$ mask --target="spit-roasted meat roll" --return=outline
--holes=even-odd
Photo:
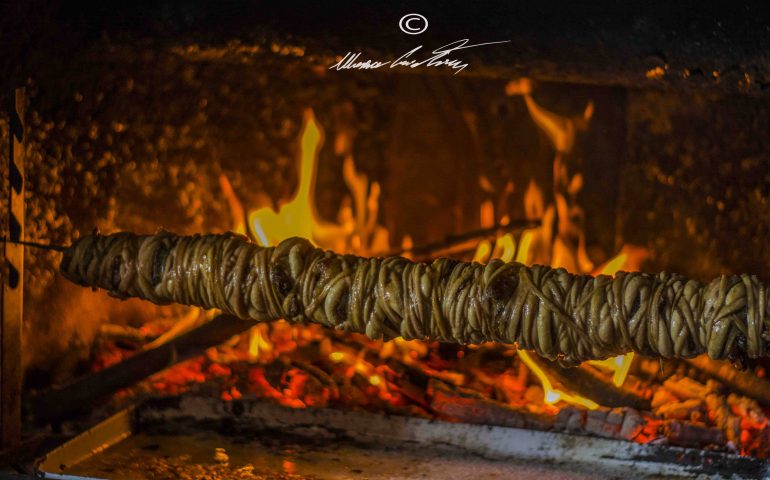
[[[564,270],[494,260],[486,265],[442,259],[420,264],[401,257],[365,258],[320,250],[303,238],[289,238],[275,247],[263,248],[236,234],[181,236],[163,232],[153,235],[120,234],[83,236],[65,253],[60,268],[65,277],[78,284],[106,289],[117,298],[139,297],[158,304],[179,303],[214,309],[263,322],[282,318],[292,322],[312,322],[347,331],[364,333],[373,339],[398,337],[465,343],[494,341],[513,344],[546,357],[571,363],[604,358],[633,351],[647,356],[688,358],[705,352],[712,358],[736,361],[766,355],[768,343],[767,287],[750,275],[722,276],[705,285],[675,274],[618,273],[615,277],[571,274]]]

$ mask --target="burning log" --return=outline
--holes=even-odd
[[[692,418],[695,415],[702,416],[702,414],[705,404],[703,399],[690,399],[685,401],[664,404],[655,409],[656,414],[668,419],[685,420]]]
[[[427,264],[396,257],[367,259],[315,249],[307,240],[291,238],[274,247],[260,247],[235,234],[181,237],[164,232],[147,237],[123,232],[107,236],[87,235],[66,251],[60,267],[65,277],[79,284],[108,289],[116,298],[139,297],[160,304],[175,302],[222,310],[243,318],[266,321],[282,318],[295,322],[306,321],[378,338],[433,339],[456,343],[506,342],[549,358],[571,363],[592,359],[601,359],[633,351],[649,356],[689,358],[704,352],[714,359],[728,358],[737,362],[767,354],[768,338],[767,287],[750,275],[722,276],[705,285],[675,274],[618,273],[615,277],[574,275],[565,270],[539,266],[532,267],[495,260],[486,265],[439,259]]]
[[[629,372],[642,379],[652,383],[659,383],[679,372],[678,370],[683,364],[679,362],[673,362],[669,361],[665,362],[659,359],[645,358],[640,356],[636,356],[631,368]]]
[[[636,410],[628,407],[611,409],[603,407],[588,411],[572,407],[567,407],[560,410],[554,423],[554,429],[575,433],[583,433],[588,432],[601,437],[620,439],[630,441],[639,439],[647,425],[646,419]]]
[[[651,406],[654,410],[658,408],[669,403],[675,403],[679,401],[679,398],[674,395],[670,392],[664,388],[659,388],[655,393],[651,401]]]
[[[664,388],[675,396],[680,400],[703,399],[715,390],[714,382],[709,382],[704,385],[688,377],[672,377],[665,380],[663,383]]]
[[[31,412],[37,422],[41,423],[57,421],[68,416],[91,408],[95,401],[150,376],[175,364],[201,354],[207,349],[220,344],[251,327],[255,323],[245,321],[229,315],[220,315],[212,320],[153,349],[142,351],[121,362],[61,387],[54,387],[48,390],[35,393],[28,400]]]
[[[542,430],[547,430],[553,426],[553,418],[546,415],[539,415],[521,408],[517,408],[472,394],[464,394],[439,381],[431,380],[431,408],[439,414],[450,419],[467,423],[502,426],[516,428],[526,428]]]
[[[533,359],[548,375],[551,380],[559,383],[571,391],[587,395],[596,402],[607,407],[630,407],[640,410],[649,410],[651,400],[628,388],[614,385],[611,379],[602,375],[595,369],[587,365],[582,365],[575,368],[566,368],[561,366],[556,362]]]
[[[736,445],[740,445],[740,436],[741,432],[740,425],[740,418],[734,415],[724,396],[715,394],[710,394],[704,398],[709,411],[709,415],[716,426],[725,433],[726,440]]]
[[[105,324],[100,326],[99,331],[100,338],[104,340],[112,340],[120,342],[126,342],[138,345],[143,345],[156,338],[150,333],[144,332],[139,329],[124,325],[110,324]]]
[[[725,436],[723,432],[717,428],[707,427],[689,423],[684,423],[677,421],[673,421],[665,424],[664,429],[665,435],[670,444],[685,447],[701,447],[709,445],[715,445],[720,446],[725,444]]]
[[[711,361],[704,357],[697,357],[692,359],[687,360],[687,362],[702,371],[715,380],[727,386],[731,389],[744,395],[753,398],[766,407],[770,407],[770,382],[763,378],[758,377],[750,373],[739,371],[724,363]]]

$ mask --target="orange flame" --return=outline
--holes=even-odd
[[[261,324],[251,328],[248,351],[251,358],[255,359],[259,358],[261,352],[268,353],[273,350],[273,346],[263,333]]]
[[[324,221],[317,212],[314,199],[314,192],[316,181],[318,156],[325,137],[315,118],[312,108],[304,111],[303,128],[300,136],[299,185],[294,197],[282,204],[277,212],[268,206],[250,212],[248,225],[258,242],[264,246],[274,245],[285,239],[296,236],[307,238],[316,245],[343,253],[375,253],[389,250],[387,230],[377,224],[380,189],[378,182],[369,183],[368,178],[356,170],[352,155],[346,155],[343,165],[343,178],[351,193],[353,206],[343,205],[339,211],[337,224]],[[346,134],[342,133],[337,136],[337,145],[347,145]]]
[[[317,156],[323,142],[323,134],[316,122],[312,110],[307,109],[304,114],[304,122],[300,142],[300,152],[299,186],[293,198],[281,206],[277,213],[271,207],[266,207],[250,212],[248,225],[260,245],[265,246],[274,245],[285,239],[295,236],[307,238],[314,242],[329,235],[326,229],[335,229],[341,227],[331,227],[321,220],[316,211],[313,197],[317,165]]]
[[[549,378],[532,359],[527,351],[519,350],[518,353],[519,357],[536,376],[539,380],[544,392],[544,403],[552,405],[560,401],[583,406],[589,409],[596,409],[599,405],[595,402],[579,395],[573,395],[560,390],[553,387]]]
[[[236,195],[228,178],[224,175],[220,175],[219,179],[220,187],[228,202],[230,212],[231,212],[233,224],[233,231],[240,234],[246,234],[245,215],[245,211],[240,201]]]

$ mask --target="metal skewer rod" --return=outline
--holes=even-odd
[[[498,224],[491,227],[450,235],[441,240],[408,248],[399,248],[389,251],[386,256],[402,255],[408,253],[419,256],[447,249],[468,242],[479,241],[485,238],[491,237],[506,232],[516,232],[527,229],[541,226],[541,220],[519,219],[515,219],[505,224]],[[476,245],[473,245],[474,250]]]
[[[38,242],[22,240],[10,240],[3,236],[0,239],[3,242],[22,245],[35,248],[60,252],[65,252],[68,248],[68,247],[57,245],[40,243]]]

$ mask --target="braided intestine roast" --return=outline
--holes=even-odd
[[[78,284],[106,289],[119,298],[138,297],[158,304],[179,303],[217,309],[244,318],[265,321],[313,322],[345,331],[364,333],[371,338],[428,339],[466,344],[492,341],[513,344],[548,358],[571,363],[605,358],[632,351],[648,356],[666,358],[688,358],[706,352],[711,358],[737,360],[765,355],[769,345],[767,287],[750,275],[722,276],[705,285],[675,274],[618,273],[615,277],[575,275],[563,270],[494,260],[485,265],[442,259],[420,264],[401,257],[365,258],[320,250],[303,238],[289,238],[275,247],[261,247],[236,234],[181,236],[163,232],[145,236],[128,233],[83,236],[64,254],[60,269],[65,277]]]

